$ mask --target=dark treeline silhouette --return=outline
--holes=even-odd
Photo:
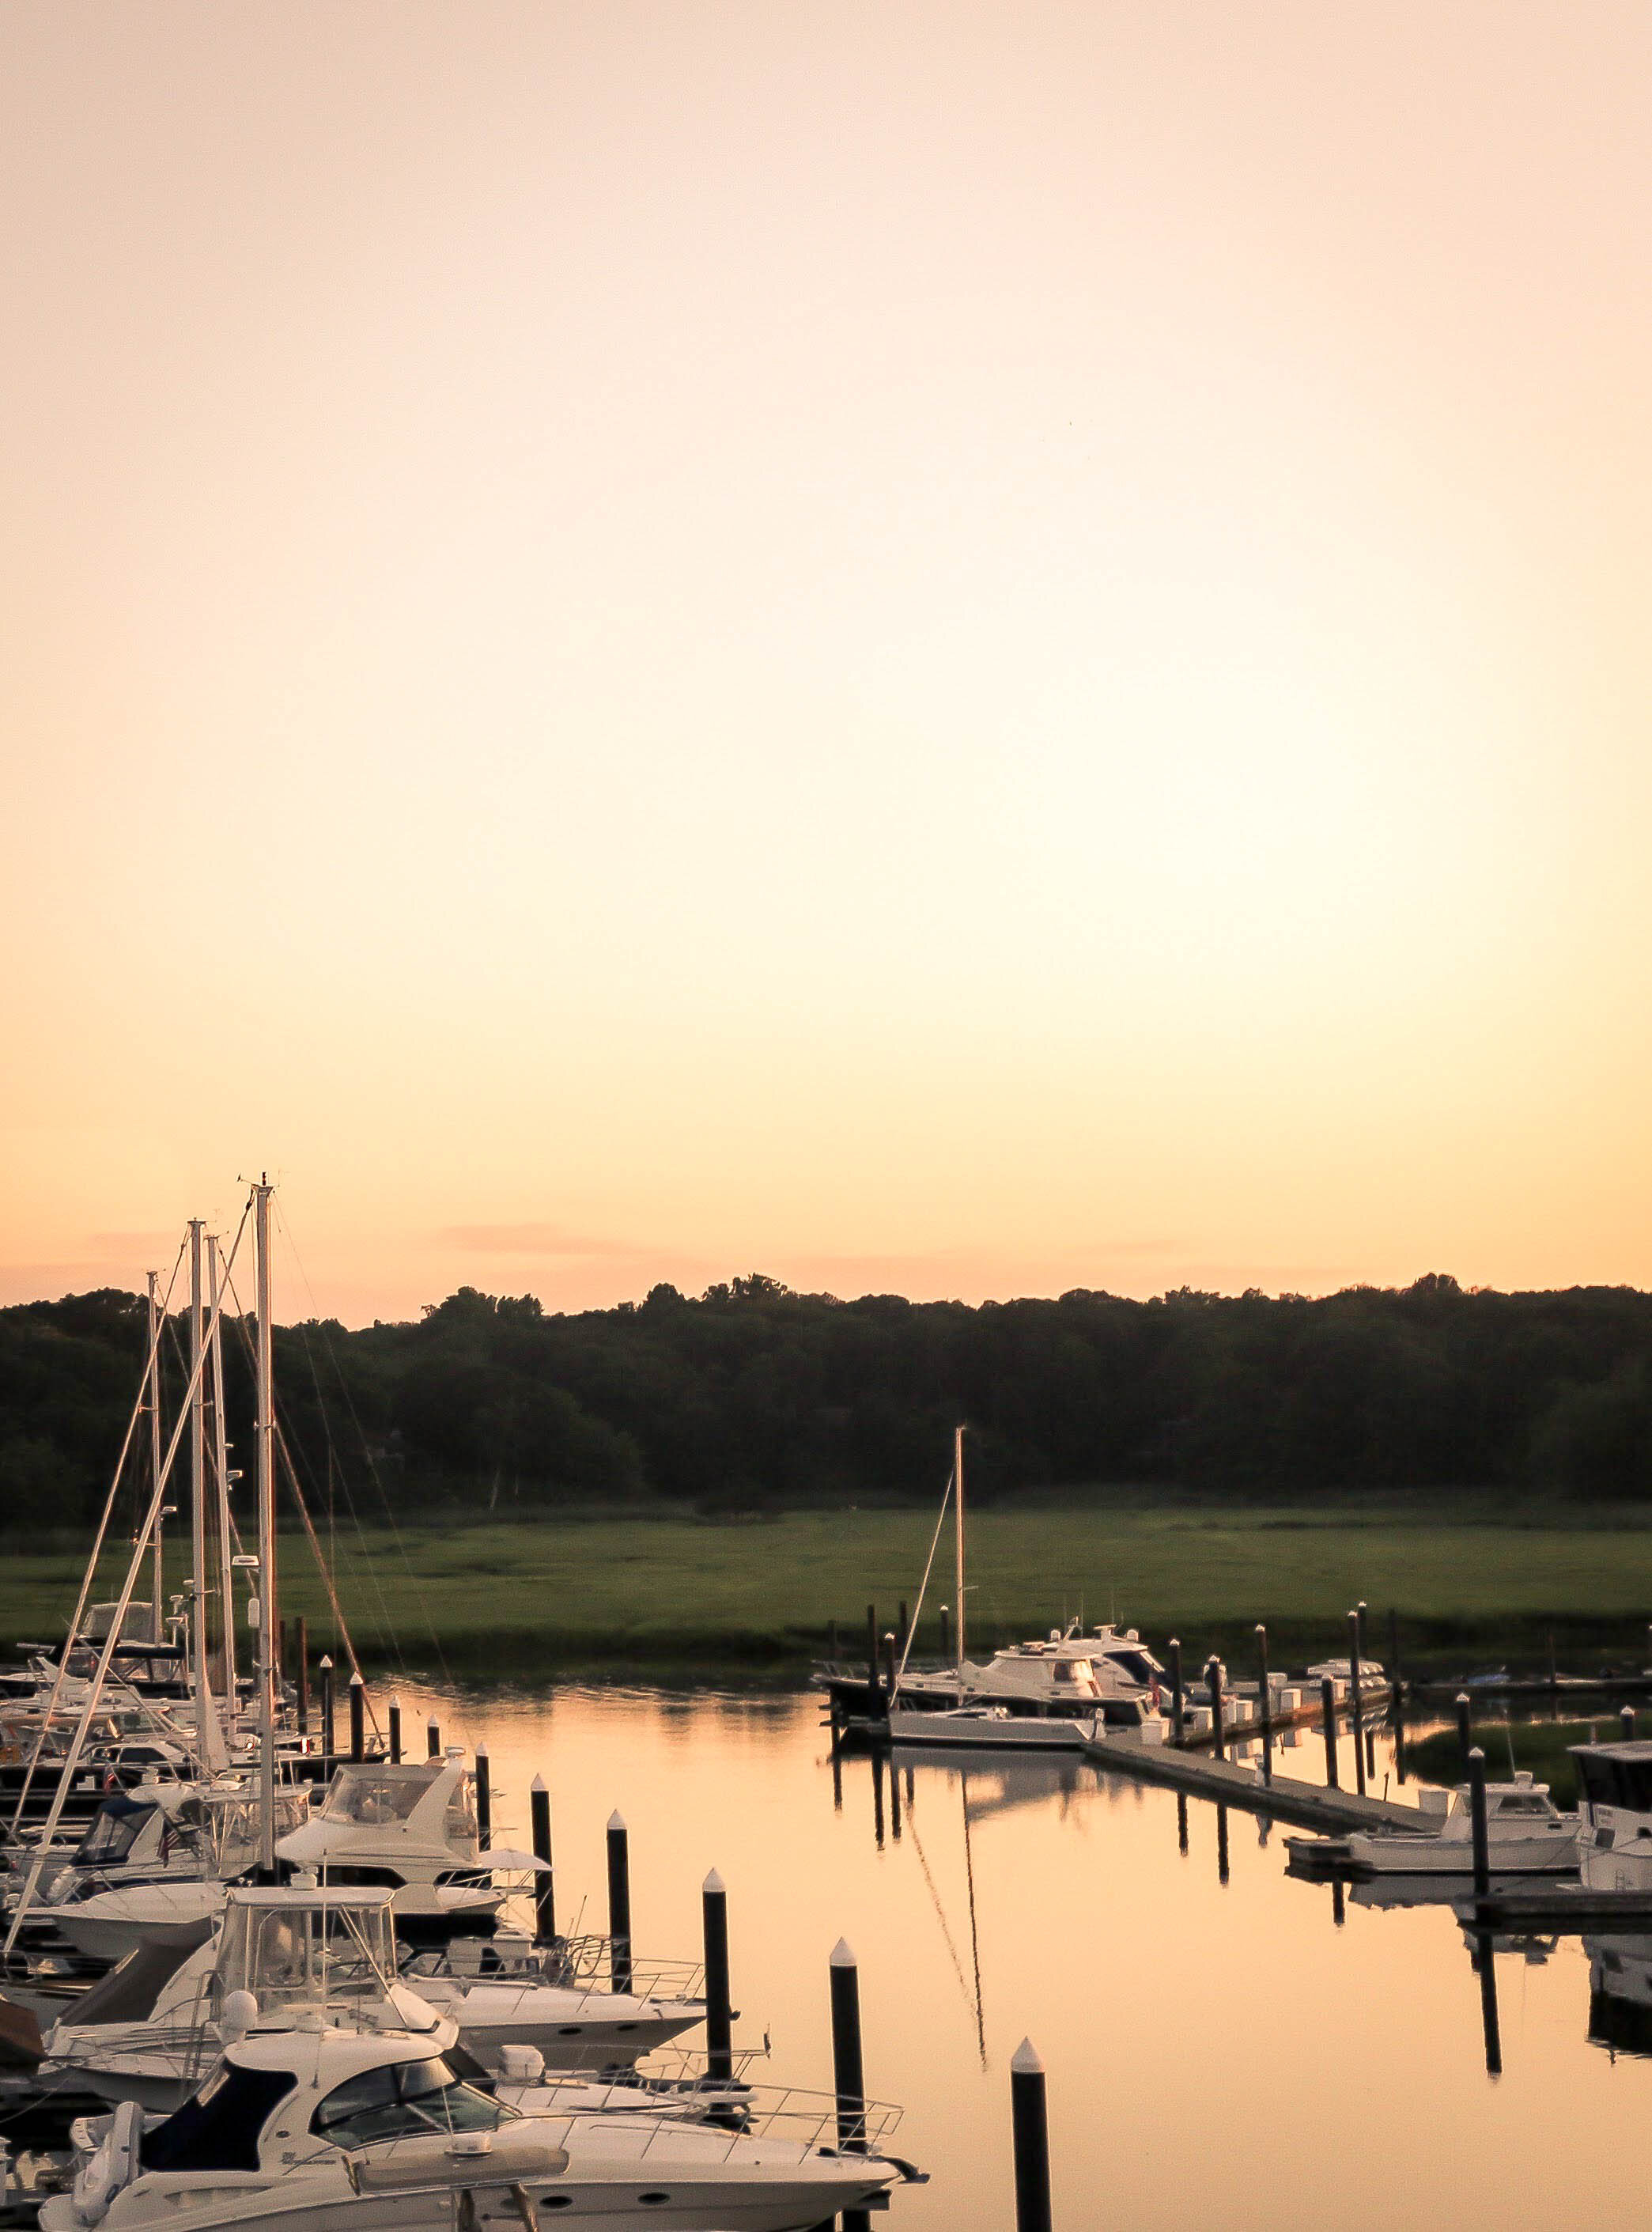
[[[282,1426],[314,1509],[345,1496],[365,1520],[392,1509],[521,1516],[536,1509],[678,1505],[711,1513],[917,1498],[939,1494],[955,1420],[971,1426],[975,1491],[995,1501],[1122,1483],[1241,1501],[1364,1490],[1505,1491],[1526,1500],[1620,1501],[1652,1496],[1652,1296],[1623,1288],[1521,1294],[1467,1291],[1436,1275],[1401,1291],[1357,1288],[1321,1299],[1174,1292],[1144,1303],[1088,1291],[981,1307],[797,1294],[756,1274],[690,1299],[660,1285],[638,1306],[547,1316],[537,1301],[460,1290],[414,1321],[350,1330],[327,1320],[275,1331]],[[138,1379],[146,1340],[142,1299],[110,1290],[0,1311],[0,1524],[15,1529],[81,1525],[100,1504]],[[232,1461],[250,1472],[250,1390],[243,1327],[226,1323]],[[166,1341],[168,1404],[182,1386],[183,1325],[174,1320]]]

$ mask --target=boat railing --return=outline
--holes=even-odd
[[[596,1993],[611,1991],[613,1956],[612,1940],[605,1935],[589,1935],[563,1939],[550,1951],[560,1974],[548,1979]],[[703,1997],[703,1965],[685,1960],[632,1959],[630,1995],[640,1998],[688,2000]]]
[[[738,2141],[755,2137],[797,2149],[800,2159],[821,2151],[878,2156],[885,2151],[901,2121],[903,2112],[895,2103],[845,2101],[841,2106],[835,2093],[804,2087],[753,2086],[739,2088],[737,2106],[733,2099],[722,2113],[714,2102],[703,2127],[728,2129],[730,2153]],[[645,2155],[656,2137],[678,2133],[683,2119],[679,2113],[638,2119],[649,2126],[642,2151]]]

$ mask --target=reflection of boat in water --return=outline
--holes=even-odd
[[[1588,2039],[1590,2043],[1637,2057],[1652,2058],[1652,1936],[1605,1937],[1585,1935],[1581,1942],[1590,1963]]]

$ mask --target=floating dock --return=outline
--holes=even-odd
[[[1416,1807],[1273,1774],[1267,1780],[1258,1766],[1211,1757],[1169,1746],[1143,1743],[1138,1737],[1094,1737],[1083,1746],[1084,1755],[1097,1765],[1205,1799],[1331,1833],[1383,1827],[1416,1829],[1424,1818]],[[1255,1742],[1255,1730],[1246,1729],[1245,1741]]]

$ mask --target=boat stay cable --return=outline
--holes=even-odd
[[[956,1468],[949,1476],[923,1573],[917,1593],[914,1615],[908,1629],[889,1704],[892,1708],[904,1675],[912,1645],[921,1619],[926,1591],[956,1480]]]

